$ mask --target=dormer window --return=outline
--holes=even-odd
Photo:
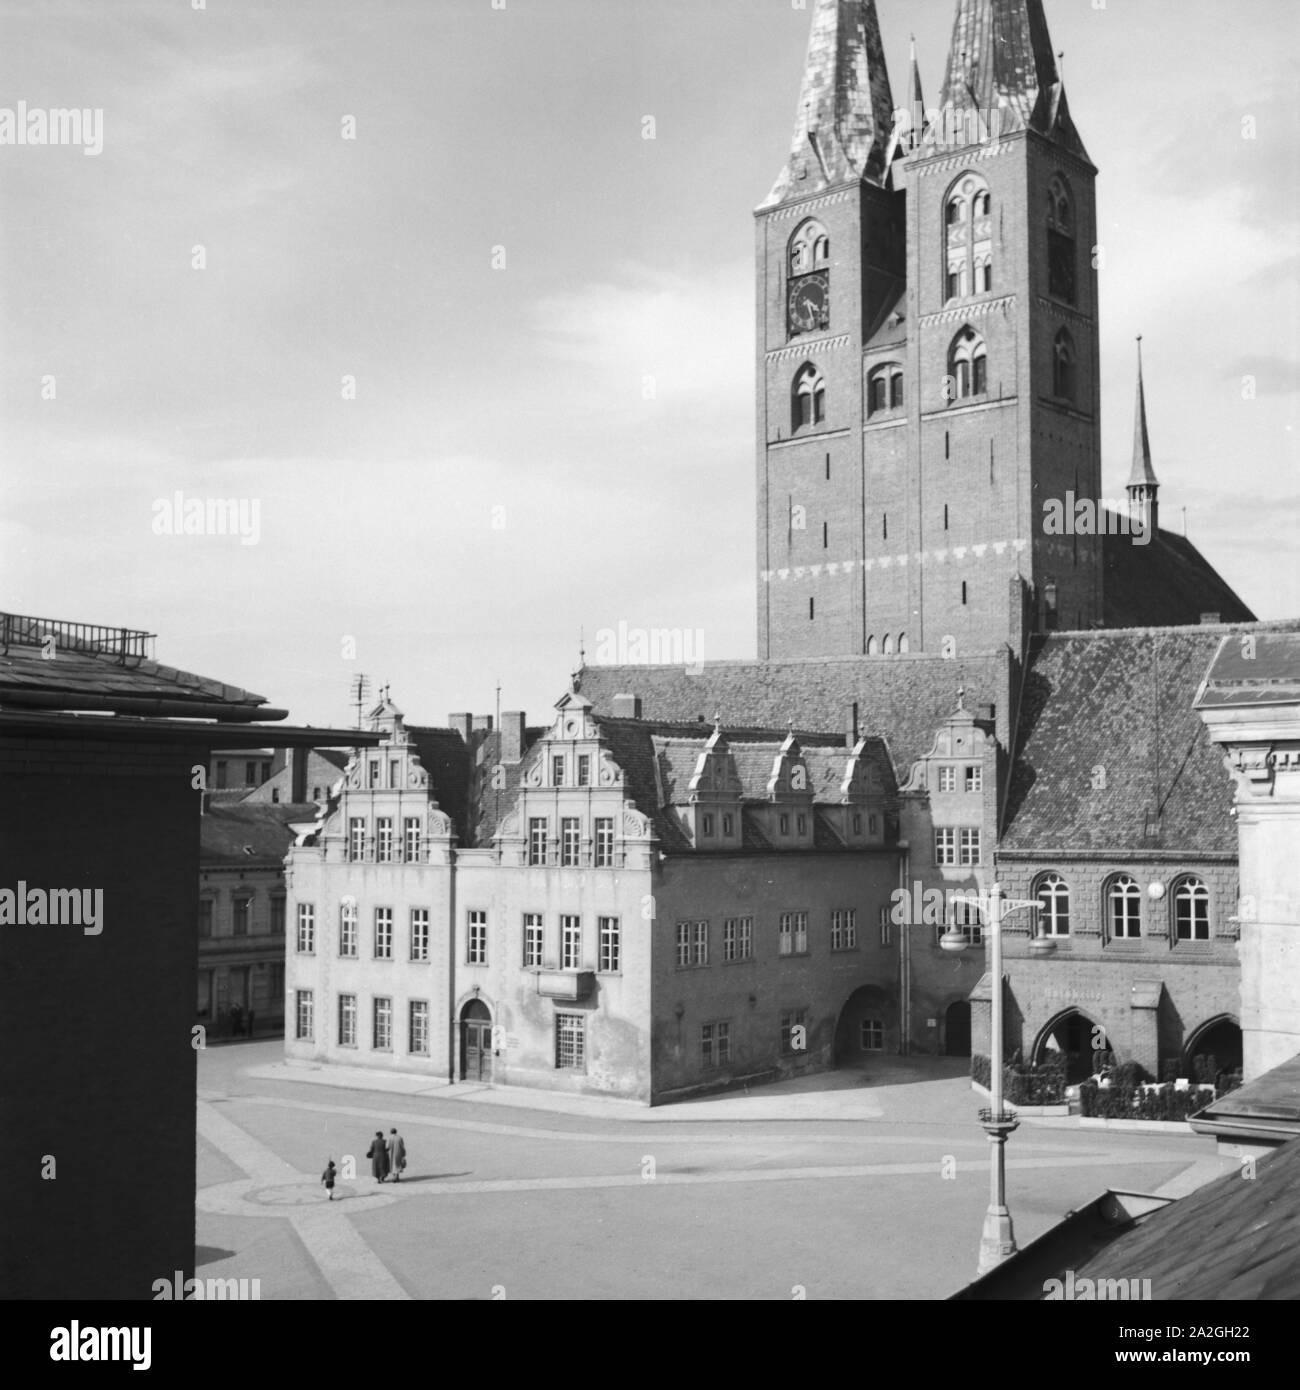
[[[807,833],[807,817],[804,813],[796,816],[797,835],[803,838]]]
[[[564,785],[565,781],[565,759],[563,755],[553,755],[552,760],[552,785],[559,787]]]
[[[584,787],[590,785],[591,757],[587,754],[579,754],[577,760],[577,786]]]
[[[956,791],[956,768],[951,766],[942,766],[939,770],[939,793],[951,793]]]

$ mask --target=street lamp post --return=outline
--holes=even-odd
[[[1001,922],[1014,911],[1039,909],[1040,903],[1032,900],[1003,902],[1000,884],[994,883],[989,892],[987,922],[990,939],[991,968],[990,1075],[991,1107],[980,1111],[980,1121],[991,1144],[990,1201],[985,1217],[981,1241],[978,1274],[984,1275],[1017,1252],[1012,1220],[1006,1203],[1005,1146],[1007,1138],[1019,1125],[1015,1115],[1003,1110],[1003,983]],[[964,951],[968,944],[964,935],[954,924],[941,940],[941,948],[952,953]],[[1056,944],[1040,932],[1031,943],[1031,951],[1036,955],[1051,954]]]

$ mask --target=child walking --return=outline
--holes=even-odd
[[[328,1194],[328,1200],[332,1201],[334,1198],[334,1190],[336,1174],[335,1165],[332,1158],[327,1161],[327,1166],[323,1173],[321,1181],[326,1187]]]

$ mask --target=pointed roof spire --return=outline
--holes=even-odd
[[[925,110],[923,89],[916,52],[915,36],[912,34],[910,46],[910,65],[911,69],[910,96],[910,113],[911,119],[906,148],[913,151],[922,141],[925,129]]]
[[[1086,151],[1070,117],[1041,0],[958,0],[940,105],[957,113],[978,113],[983,127],[993,136],[1029,127],[1059,139],[1069,148],[1087,159]]]
[[[874,0],[817,0],[790,156],[763,207],[770,207],[786,199],[816,193],[839,183],[862,179],[882,186],[888,174],[887,156],[893,124],[893,102]]]
[[[1128,486],[1157,487],[1158,481],[1152,466],[1145,402],[1141,348],[1142,336],[1137,337],[1138,349],[1138,371],[1132,468]]]

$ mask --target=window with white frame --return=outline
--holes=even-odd
[[[982,765],[968,765],[965,769],[965,793],[977,793],[982,791]]]
[[[675,930],[675,942],[676,962],[677,968],[684,968],[690,966],[690,922],[677,922]]]
[[[374,959],[392,959],[393,911],[390,907],[376,907],[374,914]]]
[[[1068,885],[1058,873],[1050,873],[1039,880],[1035,897],[1040,905],[1038,920],[1047,936],[1062,937],[1070,935],[1070,898]]]
[[[561,755],[552,755],[552,785],[559,787],[565,785],[565,757]]]
[[[344,901],[340,908],[340,920],[339,953],[341,957],[355,958],[358,954],[358,907],[355,901]]]
[[[349,993],[341,993],[338,998],[338,1041],[340,1046],[353,1047],[357,1046],[357,995]]]
[[[1107,895],[1109,932],[1112,939],[1132,939],[1141,937],[1141,891],[1135,880],[1130,875],[1121,875],[1111,882]]]
[[[880,946],[885,947],[892,946],[892,926],[891,909],[887,906],[883,906],[878,909],[878,922],[880,934]]]
[[[561,821],[561,867],[575,867],[579,865],[581,834],[581,823],[579,818],[564,817]]]
[[[983,939],[982,931],[983,921],[981,910],[977,895],[973,892],[968,896],[959,892],[951,897],[947,913],[947,924],[938,928],[939,938],[949,929],[960,933],[967,944],[973,946],[982,945]]]
[[[950,793],[956,791],[956,767],[944,765],[939,768],[939,782],[938,789],[940,793]]]
[[[372,1046],[374,1050],[392,1050],[392,1000],[388,997],[375,997],[373,1011]]]
[[[295,1036],[297,1040],[312,1040],[314,1033],[314,998],[313,991],[309,989],[295,990]]]
[[[957,836],[955,828],[936,828],[934,832],[935,851],[934,856],[936,865],[955,865],[957,861]]]
[[[577,915],[562,915],[560,920],[561,926],[561,968],[565,970],[580,970],[582,963],[582,941],[581,918]]]
[[[422,826],[419,818],[406,818],[403,823],[404,829],[404,860],[409,863],[420,862],[422,858]]]
[[[430,913],[428,908],[411,908],[410,913],[410,959],[417,962],[429,960],[429,929]]]
[[[594,866],[598,868],[614,867],[614,819],[609,817],[597,817],[594,821]]]
[[[779,921],[778,954],[784,956],[805,954],[807,950],[807,911],[801,911],[781,914]]]
[[[856,930],[856,910],[852,909],[833,910],[831,917],[831,949],[837,951],[857,948]]]
[[[884,1047],[884,1028],[883,1021],[878,1019],[862,1019],[860,1026],[860,1045],[862,1051],[881,1051]]]
[[[487,913],[483,910],[470,910],[467,915],[467,963],[482,965],[487,963]]]
[[[585,1067],[585,1015],[578,1013],[556,1013],[556,1068],[583,1071]]]
[[[692,966],[704,966],[708,964],[708,947],[709,925],[707,920],[692,922],[691,959]]]
[[[704,1068],[711,1068],[728,1065],[731,1060],[730,1021],[716,1021],[701,1025],[701,1061]]]
[[[353,861],[360,861],[364,859],[366,844],[366,824],[364,818],[350,818],[348,823],[349,827],[349,858]]]
[[[297,906],[297,952],[303,954],[315,954],[315,913],[314,904],[300,902]]]
[[[584,787],[590,785],[591,779],[591,758],[589,754],[579,754],[577,758],[577,786]]]
[[[1175,926],[1175,941],[1206,941],[1210,940],[1209,917],[1209,896],[1207,887],[1200,878],[1190,877],[1181,880],[1176,886],[1173,897]]]
[[[598,969],[601,973],[616,974],[621,970],[621,942],[620,919],[612,916],[603,916],[598,918],[599,945],[599,960]]]
[[[394,858],[394,827],[392,818],[383,817],[377,819],[377,858],[379,863],[392,863]]]
[[[546,818],[530,818],[529,823],[528,861],[530,865],[545,865],[547,861],[547,843],[548,823]]]
[[[752,958],[753,952],[753,917],[723,919],[723,961],[733,961]]]
[[[540,968],[543,963],[544,932],[543,915],[539,913],[524,913],[523,918],[523,968]]]
[[[982,862],[981,830],[976,828],[960,828],[960,865],[965,866],[979,866]]]
[[[411,1000],[409,1007],[408,1050],[413,1055],[429,1055],[429,1006],[427,1001],[419,1000]]]

